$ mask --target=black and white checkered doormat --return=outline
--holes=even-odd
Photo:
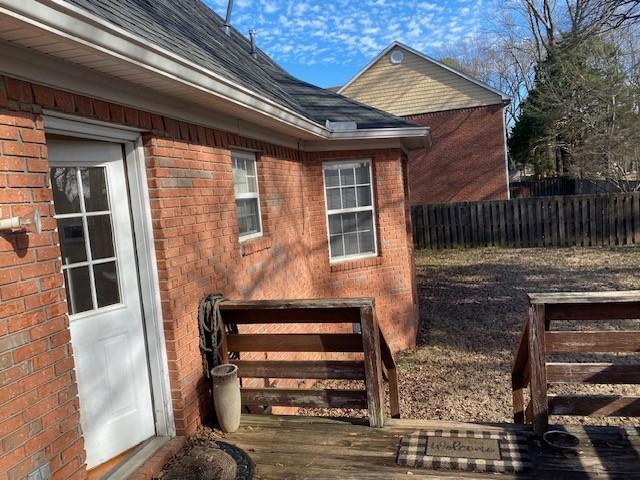
[[[403,437],[398,451],[397,464],[403,466],[430,469],[457,470],[475,472],[517,473],[530,469],[531,465],[528,453],[528,444],[526,436],[516,433],[481,431],[447,430],[420,430]],[[471,453],[465,456],[465,452]]]

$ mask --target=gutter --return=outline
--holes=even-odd
[[[334,132],[294,111],[275,102],[214,72],[177,55],[63,0],[0,0],[0,13],[107,55],[137,66],[151,72],[226,101],[240,107],[285,124],[323,140],[358,140],[362,139],[419,137],[429,134],[423,127],[414,128],[357,130]]]

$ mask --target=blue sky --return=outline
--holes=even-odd
[[[282,66],[297,77],[320,86],[326,87],[344,84],[376,55],[394,40],[399,40],[421,51],[437,58],[445,52],[447,46],[465,41],[480,33],[482,26],[482,12],[489,0],[431,0],[427,1],[413,0],[235,0],[232,24],[246,35],[251,27],[257,29],[257,44]],[[224,18],[226,11],[227,0],[204,0]]]

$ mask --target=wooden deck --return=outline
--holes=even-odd
[[[361,479],[380,480],[416,478],[431,478],[452,479],[461,478],[602,479],[613,478],[640,479],[640,428],[626,427],[561,427],[581,438],[580,455],[566,455],[542,448],[533,436],[530,425],[505,424],[497,425],[396,419],[387,420],[384,428],[370,428],[365,420],[343,420],[315,417],[256,415],[244,415],[240,430],[221,439],[245,450],[256,464],[256,479]],[[480,474],[455,471],[412,469],[396,465],[395,460],[401,437],[421,428],[512,431],[524,432],[529,437],[529,447],[534,466],[532,470],[524,474]]]

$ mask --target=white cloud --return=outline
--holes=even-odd
[[[251,27],[258,30],[258,45],[278,62],[285,62],[289,65],[327,65],[359,67],[366,63],[392,41],[399,40],[436,57],[448,44],[466,40],[477,34],[481,21],[480,15],[475,12],[482,12],[483,0],[296,0],[237,0],[232,22],[242,32],[247,32]],[[223,17],[226,10],[227,0],[204,0]]]

